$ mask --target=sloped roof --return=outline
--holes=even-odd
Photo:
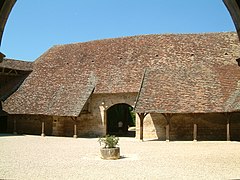
[[[228,65],[232,64],[236,65],[235,59],[240,58],[240,47],[237,35],[236,33],[209,33],[207,34],[176,34],[154,35],[146,35],[100,40],[83,43],[79,43],[55,46],[50,49],[37,59],[34,63],[34,70],[15,94],[4,102],[4,107],[7,112],[23,114],[28,113],[34,114],[69,115],[77,115],[76,111],[69,113],[74,106],[74,97],[81,96],[80,91],[85,94],[84,88],[87,84],[85,79],[88,79],[91,71],[96,79],[94,93],[113,93],[138,92],[140,88],[142,76],[145,68],[153,67],[157,68],[167,66],[186,67],[205,63],[209,66]],[[56,103],[64,98],[68,98],[67,103],[62,107],[57,104],[58,110],[47,110],[50,105],[53,109],[56,104],[52,103],[52,99],[57,92],[64,92],[57,95],[58,99],[54,100]]]
[[[27,71],[32,71],[33,67],[33,64],[34,63],[25,61],[17,60],[4,58],[2,62],[0,62],[0,68],[5,68],[18,70]]]
[[[28,73],[20,75],[17,76],[13,76],[9,81],[2,84],[2,82],[0,82],[0,101],[4,101],[12,94],[16,91],[27,77],[30,74]],[[0,78],[1,80],[1,76]]]
[[[34,69],[34,70],[23,84],[16,92],[3,103],[3,109],[9,113],[20,114],[41,114],[48,115],[71,116],[78,116],[89,97],[93,91],[95,84],[95,78],[92,72],[85,73],[77,68],[63,68],[51,66],[50,62],[49,64],[42,64]]]
[[[24,61],[9,59],[3,59],[2,63],[1,61],[0,64],[0,100],[3,101],[7,99],[12,93],[14,93],[26,78],[32,70],[33,68],[33,63]]]
[[[147,69],[145,75],[138,99],[136,104],[135,111],[141,113],[145,112],[166,113],[197,113],[220,112],[231,112],[240,110],[240,69],[234,65],[214,66],[209,66],[206,64],[194,64],[187,67],[167,66],[161,67],[157,69]]]
[[[143,69],[147,67],[159,67],[168,64],[179,66],[184,66],[189,63],[198,63],[203,61],[208,63],[209,65],[224,64],[236,64],[236,59],[240,57],[240,47],[237,35],[236,33],[209,33],[205,34],[176,34],[154,35],[147,35],[109,39],[86,42],[87,43],[80,43],[55,46],[38,59],[37,59],[35,64],[45,64],[45,66],[59,66],[62,68],[77,68],[84,72],[88,72],[93,71],[99,80],[96,86],[95,93],[107,93],[130,92],[138,92],[140,83],[142,77]]]

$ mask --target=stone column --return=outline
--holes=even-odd
[[[76,138],[77,138],[77,122],[75,120],[74,129],[74,133],[73,137]]]
[[[42,131],[41,136],[44,137],[45,137],[45,122],[43,121],[41,122],[42,126]]]
[[[197,141],[198,133],[198,124],[197,124],[201,116],[201,114],[199,113],[193,113],[191,116],[193,124],[193,141],[196,142]]]
[[[104,118],[105,134],[107,134],[107,110],[105,108],[103,111],[104,115],[103,119]]]
[[[197,124],[194,124],[193,137],[193,141],[195,141],[196,143],[197,139]]]
[[[230,133],[230,119],[227,119],[227,141],[230,141],[231,140]]]
[[[230,122],[231,114],[229,113],[224,113],[225,116],[227,121],[227,128],[226,126],[227,130],[226,132],[227,140],[227,141],[231,141],[230,132]]]

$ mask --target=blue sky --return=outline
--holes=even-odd
[[[112,38],[144,34],[186,33],[222,32],[231,31],[235,31],[234,25],[226,8],[221,0],[17,0],[6,25],[2,40],[1,51],[9,58],[33,61],[48,49],[54,45],[88,41],[98,39]]]

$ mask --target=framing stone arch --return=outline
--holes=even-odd
[[[133,107],[128,104],[124,103],[118,103],[120,104],[116,104],[108,108],[106,112],[107,128],[107,134],[120,136],[135,137],[135,113],[133,113]]]

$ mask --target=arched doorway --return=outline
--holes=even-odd
[[[133,111],[133,107],[127,104],[121,103],[122,104],[117,104],[110,107],[107,111],[107,134],[111,135],[124,136],[131,137],[135,137],[135,114]]]

